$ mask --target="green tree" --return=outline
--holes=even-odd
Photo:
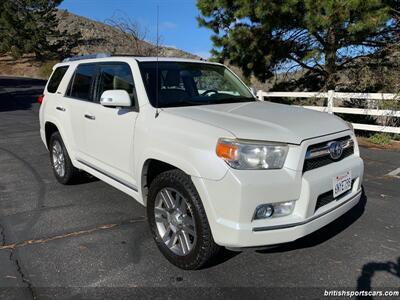
[[[198,19],[200,25],[212,29],[214,33],[212,39],[214,46],[212,52],[215,57],[223,61],[227,60],[241,68],[245,76],[255,75],[259,80],[263,81],[272,76],[274,71],[284,68],[296,67],[305,69],[317,77],[325,84],[325,88],[330,89],[334,87],[338,71],[357,58],[368,55],[385,46],[399,41],[399,0],[240,0],[198,0],[197,5],[202,15]]]
[[[68,55],[70,51],[76,44],[79,37],[67,35],[65,30],[61,32],[57,29],[58,21],[56,14],[57,7],[63,0],[0,0],[0,54],[10,54],[16,58],[20,57],[24,54],[29,54],[34,53],[38,59],[50,57],[56,57]]]

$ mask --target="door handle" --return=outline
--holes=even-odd
[[[56,109],[60,111],[64,111],[63,112],[67,110],[63,107],[59,106],[57,106]]]
[[[91,120],[95,120],[95,116],[94,115],[86,114],[85,113],[84,117]]]

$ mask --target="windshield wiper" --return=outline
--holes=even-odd
[[[244,102],[252,102],[256,101],[256,99],[252,97],[231,97],[227,98],[216,98],[209,102],[211,102],[216,104],[223,103],[227,103]]]
[[[228,98],[216,98],[204,99],[197,101],[192,101],[188,99],[181,101],[168,104],[169,105],[165,107],[171,107],[190,106],[197,106],[204,105],[217,104],[232,103],[253,102],[257,100],[255,98],[245,97],[230,97]]]

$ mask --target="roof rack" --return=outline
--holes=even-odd
[[[126,57],[148,57],[148,55],[140,55],[132,54],[118,53],[114,53],[116,54],[111,54],[112,57],[119,57],[117,56]]]
[[[96,53],[98,54],[93,54],[87,55],[77,56],[66,58],[62,61],[64,62],[77,61],[79,60],[90,59],[102,58],[111,57],[111,54],[107,53]]]

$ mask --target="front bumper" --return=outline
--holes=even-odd
[[[252,229],[252,232],[245,230],[238,231],[234,241],[224,241],[226,247],[237,248],[253,247],[279,244],[293,241],[305,236],[317,230],[330,223],[341,216],[348,211],[358,203],[361,197],[361,190],[348,199],[343,201],[339,206],[322,215],[313,217],[297,223],[291,223],[274,226],[257,227]]]
[[[192,179],[203,201],[215,242],[220,245],[233,248],[252,247],[271,245],[293,241],[310,233],[326,225],[339,217],[356,205],[361,197],[361,188],[363,172],[363,162],[357,153],[340,161],[305,173],[287,168],[279,170],[255,171],[241,171],[231,169],[221,181],[215,181],[198,178]],[[354,183],[351,190],[333,201],[315,210],[318,196],[332,190],[332,183],[333,177],[342,174],[350,169]],[[296,200],[294,212],[289,216],[258,220],[252,220],[255,208],[260,204],[289,201]]]

